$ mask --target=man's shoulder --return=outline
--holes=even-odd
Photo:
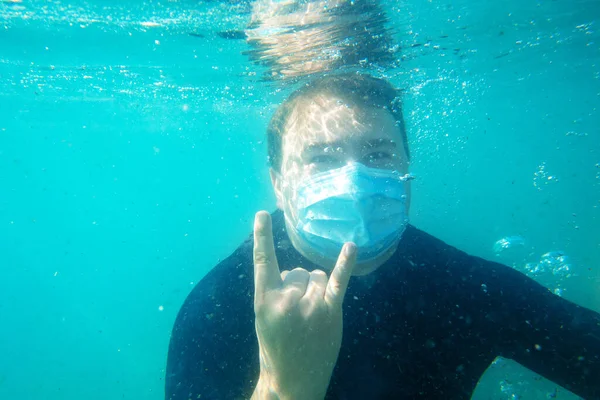
[[[246,298],[253,290],[253,247],[254,243],[252,231],[247,236],[229,256],[220,261],[198,282],[185,301],[184,307],[196,304],[205,300],[213,301],[223,298],[227,298],[229,303],[241,297]],[[285,233],[285,229],[281,212],[276,211],[272,214],[274,239],[276,244],[280,242]],[[275,250],[279,253],[282,251],[279,247]]]
[[[487,275],[521,274],[512,268],[500,263],[470,254],[412,225],[408,225],[404,235],[398,247],[396,255],[397,260],[403,261],[414,267],[425,267],[429,272],[437,271],[445,274],[475,277],[478,275],[488,276]]]
[[[246,238],[231,255],[220,261],[203,277],[198,282],[188,296],[185,302],[184,306],[206,301],[214,302],[222,298],[227,298],[230,304],[241,296],[247,296],[252,289],[253,270],[252,269],[252,252],[253,242],[251,238]]]
[[[399,243],[396,254],[401,259],[405,258],[410,261],[431,264],[437,264],[442,263],[459,258],[469,258],[470,256],[466,253],[436,237],[422,230],[409,223]]]

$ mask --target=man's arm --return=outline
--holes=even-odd
[[[254,329],[252,265],[252,244],[245,244],[230,257],[213,269],[194,289],[187,298],[178,315],[172,333],[168,355],[165,388],[165,400],[212,399],[249,399],[256,385],[259,373],[258,346]]]
[[[508,267],[492,263],[492,267],[495,271],[495,278],[487,285],[490,292],[496,294],[488,309],[492,320],[496,317],[495,312],[503,314],[498,319],[498,342],[502,356],[513,360],[586,399],[600,399],[600,314],[555,295],[546,288],[519,272]]]

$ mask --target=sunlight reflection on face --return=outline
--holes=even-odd
[[[282,164],[280,173],[282,201],[287,212],[294,213],[294,207],[290,206],[296,201],[297,188],[300,184],[316,174],[330,169],[342,167],[350,162],[359,162],[369,167],[396,170],[403,175],[408,172],[408,158],[405,151],[401,133],[396,125],[393,115],[386,110],[372,107],[364,108],[353,105],[332,96],[320,95],[314,97],[310,103],[302,107],[297,107],[290,115],[282,141]]]

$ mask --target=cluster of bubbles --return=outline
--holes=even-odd
[[[556,283],[553,289],[554,294],[561,296],[563,295],[565,289],[561,287],[561,283],[566,279],[572,277],[572,267],[568,256],[561,251],[552,251],[542,255],[539,261],[535,263],[526,263],[523,268],[523,272],[532,277],[553,275]]]
[[[535,395],[531,392],[532,388],[528,379],[510,379],[507,378],[498,380],[499,389],[502,394],[502,398],[508,400],[520,400],[530,398],[541,398],[542,395],[547,399],[554,399],[558,397],[558,387],[549,388],[545,390],[545,395],[538,391]],[[511,363],[501,357],[496,358],[492,364],[499,367],[506,367]]]
[[[527,262],[523,265],[519,263],[515,263],[513,267],[528,276],[534,278],[551,287],[554,293],[560,296],[565,292],[561,286],[564,280],[573,276],[573,268],[569,257],[562,251],[551,251],[543,254],[535,262]],[[496,241],[493,246],[494,253],[498,256],[502,253],[510,249],[513,251],[517,248],[525,248],[525,239],[520,236],[507,236]]]
[[[506,380],[501,380],[499,383],[501,392],[507,395],[507,399],[512,400],[520,400],[521,396],[515,393],[515,389],[513,384]]]
[[[539,190],[543,190],[543,186],[553,182],[558,182],[558,178],[555,176],[548,173],[546,169],[546,163],[542,162],[538,167],[536,172],[534,173],[533,186]]]
[[[525,264],[525,269],[532,275],[536,275],[547,272],[551,272],[554,276],[568,278],[571,273],[571,267],[568,256],[561,251],[552,251],[542,255],[538,263],[529,263]]]
[[[509,236],[499,240],[494,243],[493,248],[494,252],[497,254],[507,249],[512,248],[516,246],[524,246],[525,242],[523,237],[518,236]]]
[[[527,384],[524,382],[518,382],[517,385],[514,384],[505,379],[504,379],[499,382],[500,387],[500,391],[505,395],[507,400],[520,400],[527,397],[525,396],[518,395],[519,389],[514,386],[524,387]],[[546,393],[546,399],[552,399],[557,398],[558,393],[558,389],[554,387],[554,389]]]

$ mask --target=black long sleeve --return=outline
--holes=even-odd
[[[490,301],[486,304],[488,313],[492,313],[499,332],[493,337],[501,356],[513,360],[586,399],[600,399],[600,315],[589,309],[579,306],[552,293],[546,288],[516,271],[497,264],[494,276],[488,286]]]
[[[344,301],[344,334],[342,346],[326,399],[384,399],[401,398],[444,399],[469,399],[479,379],[496,356],[510,358],[587,399],[600,399],[600,315],[556,296],[528,277],[506,266],[470,256],[409,225],[394,257],[376,271],[366,276],[352,278]],[[167,364],[166,399],[248,399],[255,387],[259,371],[258,346],[254,329],[252,243],[251,237],[228,258],[218,265],[198,283],[179,312],[172,334]],[[316,268],[294,250],[285,233],[282,214],[276,211],[273,218],[277,257],[282,269],[291,269],[298,266],[311,270]]]

